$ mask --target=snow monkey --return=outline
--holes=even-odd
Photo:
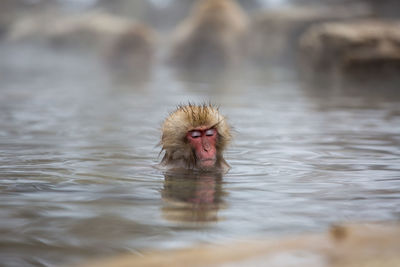
[[[169,169],[174,168],[180,168],[204,171],[215,171],[224,172],[228,171],[229,166],[223,157],[223,151],[230,142],[232,138],[231,129],[226,120],[219,112],[218,108],[210,104],[197,105],[189,104],[180,106],[166,118],[162,126],[162,136],[160,144],[165,152],[161,164]]]
[[[172,48],[170,58],[170,62],[179,68],[188,69],[200,69],[212,67],[216,69],[232,67],[239,64],[242,60],[244,56],[245,41],[248,28],[248,17],[235,0],[198,0],[195,5],[192,12],[176,29],[173,35]]]

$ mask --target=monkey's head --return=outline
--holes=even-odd
[[[213,170],[226,169],[229,167],[223,157],[223,152],[226,147],[232,138],[230,131],[230,127],[227,123],[225,117],[220,114],[217,108],[211,105],[190,105],[180,106],[166,118],[162,127],[162,141],[161,139],[162,150],[166,150],[162,162],[165,166],[178,167],[201,170]]]

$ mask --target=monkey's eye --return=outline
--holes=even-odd
[[[191,137],[194,138],[202,137],[201,136],[201,132],[199,131],[192,131],[191,133]]]
[[[214,135],[215,131],[215,129],[208,129],[205,133],[206,136],[210,136]]]

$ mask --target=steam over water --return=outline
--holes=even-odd
[[[3,266],[33,266],[71,264],[95,257],[113,255],[123,252],[139,252],[145,249],[160,249],[182,247],[203,242],[211,243],[322,230],[336,222],[398,220],[400,213],[400,100],[396,97],[384,97],[382,88],[372,91],[353,90],[329,91],[322,87],[313,90],[301,85],[294,75],[283,70],[262,70],[257,73],[241,73],[213,82],[191,82],[178,78],[163,66],[157,66],[151,81],[138,85],[113,79],[99,60],[87,55],[30,46],[11,47],[3,44],[0,50],[0,261]],[[235,128],[235,140],[225,156],[232,169],[223,177],[207,174],[164,174],[154,166],[159,162],[159,129],[164,118],[176,105],[188,102],[210,101],[219,105],[221,111]]]

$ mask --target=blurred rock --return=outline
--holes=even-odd
[[[113,267],[132,266],[160,266],[210,266],[214,267],[221,266],[261,266],[280,267],[297,266],[320,267],[348,267],[355,266],[360,267],[375,266],[395,267],[400,266],[400,228],[398,224],[375,224],[353,224],[333,226],[327,233],[317,234],[308,234],[301,236],[290,237],[260,241],[239,242],[222,245],[203,245],[174,251],[148,252],[143,252],[138,255],[125,255],[113,259],[91,262],[83,266]]]
[[[117,36],[125,32],[130,28],[135,27],[136,22],[132,20],[115,16],[99,11],[67,15],[53,10],[42,13],[27,15],[16,21],[11,26],[7,36],[7,40],[12,42],[21,41],[29,42],[30,41],[38,41],[47,42],[56,46],[90,46],[90,48],[95,48],[113,39]]]
[[[388,82],[390,77],[398,80],[396,81],[392,80],[397,86],[400,73],[400,21],[366,20],[358,20],[360,21],[326,23],[313,26],[301,37],[299,45],[299,59],[302,75],[309,79],[327,78],[330,79],[345,79],[358,80],[362,82],[374,80],[381,84]]]
[[[176,29],[173,35],[171,53],[169,58],[171,63],[175,66],[184,70],[219,70],[228,68],[239,64],[244,56],[245,50],[244,41],[248,26],[248,20],[246,15],[234,0],[204,0],[197,3],[188,18],[183,21]]]
[[[334,21],[352,19],[359,17],[365,17],[371,15],[372,11],[368,6],[361,4],[353,4],[355,5],[337,6],[324,6],[320,5],[306,6],[295,6],[273,10],[268,10],[255,16],[252,25],[251,44],[250,48],[252,56],[253,62],[263,65],[276,64],[278,63],[286,65],[290,65],[294,62],[295,54],[299,36],[310,26],[316,24],[326,21]]]
[[[13,22],[28,13],[34,12],[45,9],[50,8],[54,8],[58,4],[51,0],[38,0],[34,1],[24,0],[0,0],[0,38],[4,36],[9,29]]]
[[[357,3],[363,3],[367,4],[371,6],[373,10],[375,15],[382,18],[391,18],[400,17],[400,1],[396,0],[378,0],[380,1],[374,0],[293,0],[294,3],[298,5],[309,4],[307,5],[313,4],[336,5],[340,4],[341,5],[347,5]]]
[[[51,48],[60,49],[82,50],[86,53],[90,53],[103,59],[112,76],[120,80],[129,80],[129,82],[140,82],[147,81],[151,74],[155,53],[156,34],[154,30],[143,24],[133,20],[113,15],[100,11],[96,11],[74,14],[67,14],[59,11],[51,10],[47,10],[40,13],[25,16],[15,22],[11,27],[6,37],[6,41],[13,43],[37,43],[40,45],[47,45]]]

